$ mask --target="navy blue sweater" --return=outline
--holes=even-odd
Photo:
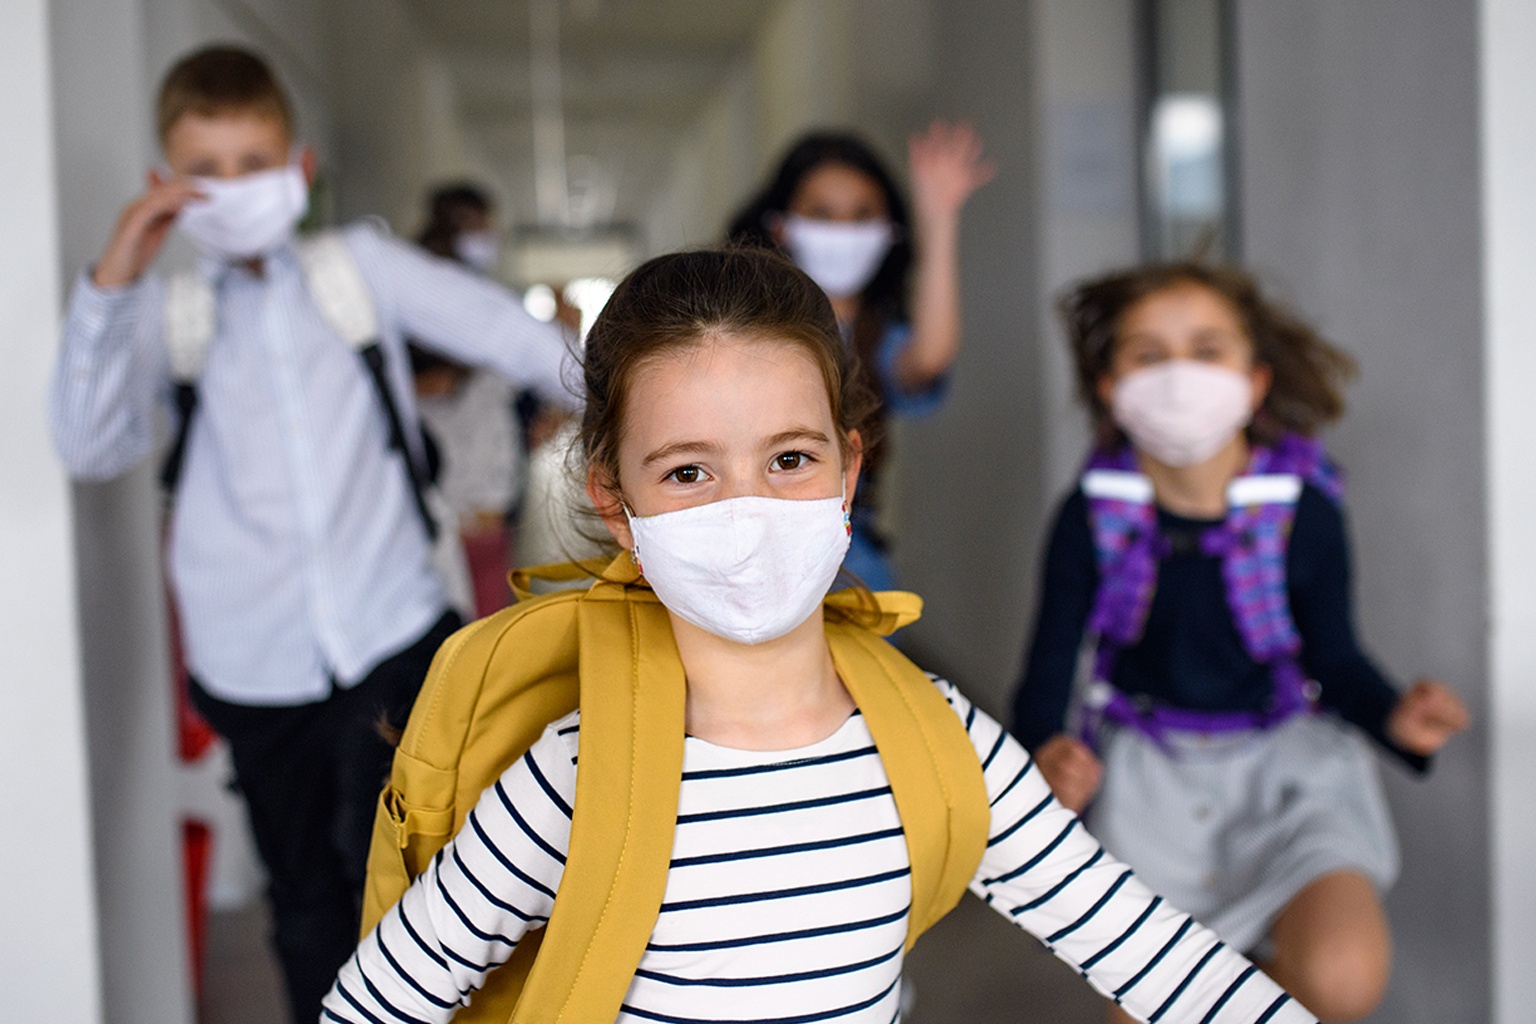
[[[1159,562],[1157,586],[1141,640],[1118,654],[1111,682],[1124,692],[1182,708],[1209,711],[1259,711],[1265,708],[1273,690],[1269,672],[1247,655],[1227,603],[1220,558],[1199,552],[1198,535],[1220,522],[1181,517],[1158,508],[1158,524],[1174,551]],[[1385,735],[1385,721],[1399,698],[1396,690],[1360,648],[1353,627],[1348,539],[1341,510],[1318,490],[1305,485],[1298,501],[1287,558],[1287,587],[1292,614],[1302,641],[1301,663],[1305,672],[1321,686],[1320,703],[1360,728],[1415,769],[1425,770],[1428,760],[1397,748]],[[1079,488],[1062,503],[1047,549],[1035,630],[1014,700],[1014,733],[1031,750],[1063,729],[1080,648],[1099,580],[1086,498]]]

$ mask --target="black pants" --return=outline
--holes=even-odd
[[[255,842],[268,873],[274,924],[273,943],[285,978],[293,1024],[311,1024],[319,1019],[322,999],[357,942],[367,857],[377,797],[389,771],[394,747],[385,732],[403,728],[436,649],[461,622],[457,614],[449,611],[416,642],[380,663],[356,687],[335,690],[327,700],[305,705],[267,707],[230,703],[214,697],[193,679],[190,692],[196,707],[230,745],[237,785],[244,797]]]

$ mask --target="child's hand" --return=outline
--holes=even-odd
[[[995,176],[996,166],[981,157],[982,143],[970,124],[933,121],[925,134],[909,138],[909,158],[914,210],[919,223],[928,223],[934,218],[956,218],[961,208],[972,193]]]
[[[177,215],[186,203],[202,196],[195,183],[185,178],[162,179],[153,169],[149,175],[149,188],[123,209],[111,238],[92,275],[93,282],[100,288],[110,289],[123,287],[136,281],[157,255]]]
[[[1452,689],[1437,680],[1420,679],[1400,699],[1389,716],[1386,725],[1387,734],[1397,745],[1413,753],[1425,756],[1435,753],[1452,736],[1466,729],[1470,723],[1470,716],[1464,704]]]
[[[1074,812],[1081,813],[1098,790],[1102,779],[1102,763],[1085,743],[1063,734],[1058,734],[1041,745],[1034,754],[1034,759],[1058,800]]]

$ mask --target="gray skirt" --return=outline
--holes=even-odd
[[[1229,945],[1246,952],[1260,947],[1278,913],[1309,883],[1330,872],[1351,871],[1365,875],[1382,892],[1394,881],[1398,870],[1397,844],[1371,751],[1360,734],[1329,715],[1302,715],[1270,730],[1212,735],[1176,733],[1167,738],[1171,754],[1134,729],[1108,728],[1103,743],[1104,783],[1088,814],[1088,827],[1112,854],[1129,864],[1149,887],[1214,930]]]

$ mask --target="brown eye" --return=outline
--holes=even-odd
[[[775,468],[784,471],[791,471],[801,468],[805,463],[807,456],[802,452],[783,452],[774,457]]]
[[[681,484],[690,484],[698,482],[702,473],[697,465],[689,465],[676,468],[666,476]]]

